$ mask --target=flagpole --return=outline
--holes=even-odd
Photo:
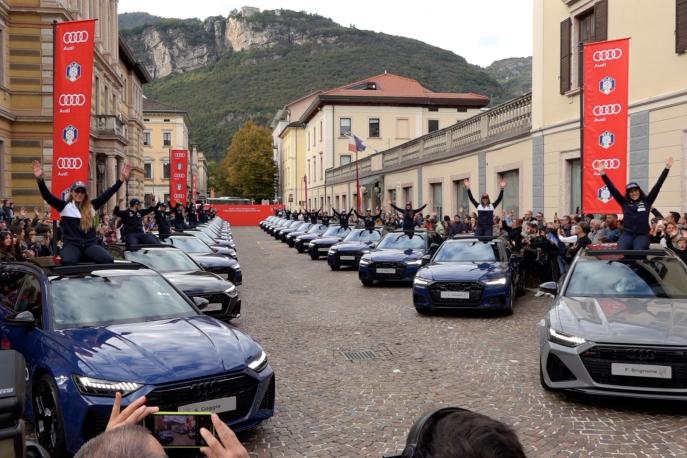
[[[356,203],[356,211],[361,214],[361,192],[359,178],[359,174],[358,153],[358,149],[356,146],[356,162],[355,160],[356,168],[356,198],[357,196]]]
[[[304,204],[305,210],[307,213],[308,209],[308,203],[307,190],[308,192],[307,185],[307,175],[304,175],[303,179],[304,183]]]

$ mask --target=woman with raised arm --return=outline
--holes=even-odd
[[[481,196],[480,202],[477,202],[474,198],[471,192],[469,179],[465,179],[464,184],[467,191],[468,197],[477,210],[477,222],[475,230],[475,236],[493,236],[494,211],[501,201],[503,197],[504,189],[506,186],[506,181],[501,179],[500,186],[500,191],[496,201],[492,204],[490,200],[489,194],[485,193]]]
[[[36,178],[39,190],[44,200],[53,208],[59,212],[63,246],[60,254],[63,265],[74,265],[83,260],[101,264],[114,262],[112,256],[102,247],[98,245],[95,227],[95,212],[104,205],[114,195],[124,182],[128,180],[131,170],[131,166],[127,164],[123,166],[118,181],[99,196],[91,200],[87,194],[86,183],[77,180],[71,185],[69,195],[66,201],[53,195],[46,186],[43,177],[43,170],[39,161],[32,161],[33,173]]]
[[[346,229],[349,227],[349,219],[352,214],[353,214],[354,210],[355,209],[352,209],[348,212],[346,212],[344,208],[340,213],[338,212],[334,209],[332,209],[332,210],[334,214],[337,218],[341,227],[341,228]]]
[[[412,202],[406,202],[405,209],[401,209],[393,204],[389,204],[393,209],[402,214],[403,220],[402,228],[404,232],[413,232],[415,227],[415,215],[419,213],[428,205],[426,204],[416,209],[412,209]]]
[[[665,162],[665,167],[651,191],[646,196],[636,182],[631,182],[626,185],[626,191],[625,196],[617,189],[605,172],[605,165],[602,160],[598,169],[602,179],[608,188],[612,196],[616,200],[623,210],[623,231],[618,242],[619,250],[648,250],[650,243],[650,228],[649,219],[652,206],[674,162],[673,157],[668,157]]]

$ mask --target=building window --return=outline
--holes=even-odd
[[[430,185],[431,190],[432,202],[432,208],[434,213],[436,213],[438,219],[441,219],[443,216],[443,189],[442,183],[435,183]]]
[[[434,119],[430,119],[429,121],[428,119],[428,133],[434,132],[438,130],[439,130],[439,120]]]
[[[351,132],[351,119],[349,118],[340,118],[340,137],[350,136]]]
[[[429,107],[428,110],[430,112],[438,112],[438,107]]]
[[[163,122],[170,122],[170,119],[163,119]]]
[[[308,132],[307,135],[307,149],[309,152],[310,148],[310,132]]]
[[[504,180],[508,183],[504,190],[502,205],[502,209],[506,212],[512,211],[514,217],[519,217],[519,170],[515,170],[507,171],[502,173],[498,176],[499,181]]]
[[[319,138],[319,142],[322,142],[323,140],[323,122],[321,119],[320,123],[320,127],[319,134],[320,132]]]
[[[163,162],[163,179],[169,179],[170,177],[170,163],[168,162]]]
[[[396,139],[409,139],[409,119],[405,118],[396,118]]]
[[[456,194],[456,214],[463,216],[469,216],[469,200],[467,194],[467,190],[464,184],[464,180],[454,181],[454,187]]]
[[[390,189],[389,188],[388,193],[389,202],[395,205],[399,205],[398,204],[396,201],[397,196],[396,189]]]
[[[323,161],[323,154],[321,151],[319,154],[320,172],[320,176],[321,180],[324,176]]]
[[[143,132],[143,145],[146,146],[151,146],[151,131],[148,130]]]
[[[409,202],[410,202],[412,206],[413,197],[412,194],[413,189],[411,185],[410,187],[404,187],[403,190],[403,200],[402,204],[404,205]]]
[[[676,53],[681,54],[687,52],[687,0],[676,0]]]
[[[337,195],[335,198],[335,207],[336,209],[340,209],[340,196]]]
[[[95,96],[94,105],[96,114],[100,114],[100,78],[96,75],[95,80],[94,88]]]
[[[148,162],[145,162],[144,165],[144,178],[147,179],[153,179],[152,163]]]
[[[312,146],[314,146],[316,145],[317,129],[315,126],[313,129],[312,142]]]
[[[371,138],[378,138],[380,135],[380,122],[379,118],[370,118],[369,121],[369,135],[367,135]]]
[[[308,159],[307,162],[307,183],[310,183],[310,170],[311,172],[310,163],[310,159]]]
[[[342,154],[340,157],[340,166],[346,165],[351,163],[351,155],[347,154]]]
[[[568,161],[568,165],[570,185],[570,194],[569,209],[570,213],[578,213],[578,210],[581,206],[581,159],[573,159]]]
[[[171,146],[171,139],[172,135],[171,132],[163,132],[163,146]]]
[[[341,198],[342,207],[341,207],[343,210],[347,210],[347,197],[346,195],[342,195]]]

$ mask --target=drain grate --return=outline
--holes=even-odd
[[[360,350],[356,351],[342,351],[341,353],[350,361],[372,360],[377,359],[377,354],[372,350]]]

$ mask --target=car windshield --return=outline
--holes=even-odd
[[[309,229],[307,233],[310,234],[315,233],[322,232],[323,226],[318,224],[319,225],[315,225]]]
[[[301,221],[297,221],[296,224],[292,224],[289,228],[290,229],[296,229],[300,227],[307,223],[305,223]]]
[[[201,270],[197,264],[187,255],[183,251],[171,249],[164,250],[160,249],[142,249],[134,251],[125,251],[124,256],[126,260],[138,262],[159,272],[170,272],[193,271],[197,271]]]
[[[424,249],[426,245],[424,236],[416,233],[411,236],[407,235],[404,233],[391,233],[384,237],[384,238],[380,243],[377,248],[381,249],[414,250]]]
[[[332,226],[334,227],[330,227],[324,232],[323,237],[336,236],[341,236],[341,237],[345,236],[350,232],[350,228],[345,228],[347,229],[342,228],[339,226]]]
[[[482,262],[497,261],[500,257],[498,247],[495,242],[467,241],[463,242],[444,243],[437,253],[434,259],[435,262]]]
[[[662,257],[648,257],[641,259],[586,259],[578,261],[570,275],[570,279],[565,292],[565,296],[576,297],[603,297],[678,298],[682,299],[687,298],[687,272],[684,267],[677,259]]]
[[[209,245],[211,245],[215,244],[215,242],[211,237],[204,233],[199,231],[195,232],[192,232],[192,236],[193,235],[198,238],[205,243]]]
[[[200,240],[194,237],[174,237],[170,239],[172,244],[173,245],[188,253],[201,253],[206,254],[213,253],[213,250],[206,244]]]
[[[344,242],[367,241],[376,241],[381,239],[381,234],[377,230],[370,231],[366,229],[356,229],[349,234],[344,240]]]
[[[190,304],[166,281],[158,274],[148,270],[143,271],[102,270],[76,277],[56,277],[51,279],[50,290],[54,325],[58,330],[78,327],[88,327],[131,322],[144,322],[198,314]]]
[[[312,226],[312,223],[305,223],[298,227],[297,231],[301,232],[305,232],[309,230]]]

